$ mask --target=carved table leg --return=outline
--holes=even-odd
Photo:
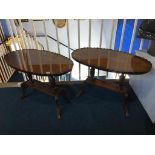
[[[124,74],[121,74],[119,78],[119,82],[120,90],[124,89],[123,88],[124,83],[125,79],[125,78]]]
[[[27,75],[29,79],[29,80],[33,81],[32,76],[32,74],[28,73]]]
[[[128,94],[127,89],[124,88],[124,84],[125,78],[124,74],[121,74],[120,78],[119,79],[119,83],[120,91],[122,92],[124,100],[123,108],[125,116],[128,116]]]
[[[128,93],[127,92],[123,94],[124,96],[124,115],[126,116],[130,115],[128,113]]]
[[[61,92],[62,97],[63,96],[67,103],[71,103],[71,101],[66,92],[65,89],[62,89]]]
[[[26,90],[28,86],[27,83],[27,81],[26,81],[22,83],[21,86],[22,90],[22,94],[21,99],[24,99],[27,95],[26,94]],[[33,84],[32,74],[27,74],[28,78],[29,78],[28,81],[30,80]]]
[[[56,106],[57,119],[60,119],[61,117],[61,111],[59,101],[60,96],[58,95],[60,95],[59,92],[56,96],[56,94],[54,95]],[[50,88],[54,91],[55,90],[56,92],[56,86],[55,77],[53,76],[51,76],[51,80],[50,85],[52,88]]]
[[[60,119],[61,115],[60,101],[60,97],[62,96],[67,102],[70,102],[70,100],[66,93],[64,88],[62,88],[58,85],[56,85],[55,79],[52,75],[52,80],[50,84],[51,85],[43,83],[37,80],[33,80],[31,74],[27,74],[28,80],[26,81],[21,84],[22,92],[22,98],[26,97],[26,88],[30,87],[38,90],[42,92],[46,93],[51,96],[54,97],[56,106],[57,119]]]
[[[93,67],[90,69],[90,77],[93,78],[94,78],[95,70]]]
[[[60,119],[61,117],[61,113],[59,101],[59,96],[55,96],[56,108],[57,115],[57,119]]]
[[[87,78],[82,85],[79,92],[76,96],[77,97],[81,96],[84,92],[87,86],[87,82],[88,78]],[[95,72],[95,68],[91,67],[90,72],[90,78],[93,80]]]
[[[23,83],[21,84],[22,92],[21,99],[24,99],[26,96],[26,89],[27,87],[25,83]]]
[[[84,92],[87,86],[87,84],[84,80],[84,82],[80,88],[80,90],[77,94],[76,97],[77,97],[81,96]]]
[[[66,103],[70,103],[71,102],[64,89],[57,85],[56,84],[55,79],[52,75],[50,84],[51,88],[51,92],[52,90],[54,92],[53,97],[54,95],[56,105],[57,119],[60,119],[61,117],[61,110],[59,102],[61,96],[65,98],[64,99],[68,102]]]
[[[51,76],[51,80],[50,84],[53,88],[57,85],[56,84],[54,76]]]

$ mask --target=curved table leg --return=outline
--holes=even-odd
[[[81,96],[84,92],[87,86],[87,84],[85,80],[81,87],[79,92],[77,93],[76,97],[77,97]]]
[[[128,94],[129,93],[125,92],[122,94],[124,99],[123,106],[123,110],[124,114],[126,117],[129,116],[128,109]]]
[[[59,101],[60,103],[60,98],[61,96],[65,98],[64,99],[68,102],[66,103],[71,103],[71,102],[64,88],[59,87],[61,86],[56,85],[55,79],[52,75],[52,80],[50,84],[51,85],[44,83],[43,83],[37,80],[33,80],[31,74],[28,74],[29,79],[21,84],[22,91],[22,95],[21,97],[22,99],[26,97],[27,96],[26,93],[26,88],[31,87],[29,88],[33,88],[49,95],[53,97],[54,97],[56,105],[57,120],[58,119],[62,118],[61,117],[61,110],[60,105]]]
[[[90,77],[93,78],[94,78],[95,70],[95,68],[91,67],[90,72]]]
[[[57,115],[57,119],[60,119],[61,117],[61,111],[59,101],[59,96],[55,96],[56,108]]]
[[[127,89],[124,88],[125,75],[123,74],[121,74],[119,80],[120,84],[119,82],[120,91],[122,92],[124,100],[123,107],[124,115],[127,116],[129,115],[128,110],[128,93]]]
[[[30,81],[33,83],[32,74],[27,74],[27,75],[29,79],[21,84],[22,92],[21,99],[25,99],[23,98],[27,97],[26,92],[26,88],[27,90],[28,86],[27,82]]]
[[[26,96],[26,92],[27,86],[25,82],[21,84],[22,92],[21,99],[24,99]]]
[[[67,103],[71,103],[71,101],[64,89],[63,89],[61,93],[62,97],[63,96]]]
[[[92,79],[93,80],[95,72],[95,68],[91,67],[90,72],[90,77],[87,78],[82,85],[79,92],[76,96],[77,97],[81,96],[84,92],[86,88],[88,83],[87,82],[88,79]]]

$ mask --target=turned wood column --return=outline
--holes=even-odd
[[[91,67],[90,72],[90,77],[93,78],[94,78],[95,70],[95,68]]]
[[[53,76],[51,76],[51,82],[50,83],[52,87],[55,87],[56,86],[55,77]]]
[[[124,89],[123,88],[124,83],[125,79],[125,75],[123,74],[121,74],[119,78],[119,82],[120,90]]]

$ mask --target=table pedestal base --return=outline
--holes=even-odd
[[[55,83],[55,80],[52,76],[53,82],[52,80],[51,84],[42,83],[42,82],[35,80],[34,81],[30,75],[29,76],[29,80],[25,82],[24,81],[21,85],[22,91],[22,97],[21,97],[22,99],[26,97],[26,88],[31,87],[29,88],[33,88],[49,95],[54,97],[56,105],[57,118],[60,119],[61,115],[61,111],[59,101],[60,97],[63,96],[66,101],[69,102],[70,102],[70,100],[67,95],[63,87],[62,89],[61,86],[57,86]]]
[[[95,72],[91,71],[91,77],[89,77],[85,80],[83,85],[82,86],[80,92],[76,95],[79,96],[83,94],[85,89],[87,85],[87,84],[91,84],[96,86],[104,88],[115,92],[118,93],[122,94],[123,98],[124,98],[123,111],[125,116],[128,116],[128,93],[127,89],[123,86],[125,78],[124,74],[121,75],[119,80],[119,84],[109,81],[103,80],[105,81],[94,78],[93,73]]]

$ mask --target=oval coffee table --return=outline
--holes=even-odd
[[[89,67],[91,67],[90,71],[90,75],[86,80],[81,90],[78,95],[82,94],[85,88],[88,83],[111,90],[115,92],[120,93],[123,95],[124,99],[124,104],[123,109],[126,117],[127,115],[128,117],[128,109],[127,107],[128,103],[127,98],[128,100],[128,93],[127,88],[124,87],[125,75],[123,74],[136,74],[138,75],[146,73],[150,71],[152,67],[151,63],[145,59],[137,56],[126,53],[120,52],[115,50],[98,48],[83,48],[75,50],[72,54],[72,56],[76,61]],[[111,81],[105,80],[101,80],[94,78],[94,75],[95,69],[112,72],[121,73],[121,75],[119,78],[119,84],[117,84]]]
[[[8,65],[13,68],[19,71],[26,73],[28,77],[27,81],[22,83],[21,86],[23,91],[22,98],[26,97],[26,88],[30,87],[38,90],[51,96],[54,96],[56,104],[57,118],[60,119],[60,110],[59,99],[61,95],[68,101],[69,101],[69,99],[66,94],[64,90],[64,89],[57,85],[56,84],[55,80],[55,76],[59,76],[67,73],[71,71],[73,66],[73,62],[69,59],[68,58],[58,54],[51,52],[43,50],[29,49],[23,49],[25,50],[20,50],[13,52],[10,53],[5,56],[5,60]],[[47,76],[51,76],[52,80],[50,84],[43,83],[32,78],[32,75]]]

